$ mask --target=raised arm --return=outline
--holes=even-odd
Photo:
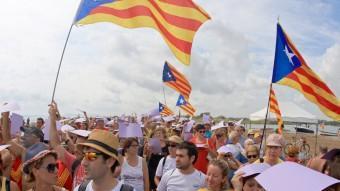
[[[2,113],[2,137],[5,144],[9,144],[12,146],[8,148],[11,153],[15,156],[22,156],[23,153],[25,153],[26,149],[22,146],[16,142],[11,140],[11,135],[10,131],[11,131],[9,123],[9,112],[6,112]]]

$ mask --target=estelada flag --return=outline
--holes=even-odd
[[[278,102],[276,98],[275,92],[274,91],[271,86],[270,91],[270,101],[269,99],[270,112],[274,113],[276,116],[278,124],[278,129],[277,129],[279,134],[282,134],[283,130],[283,121],[281,113]]]
[[[191,0],[110,0],[82,0],[77,13],[74,23],[78,25],[92,24],[99,22],[110,22],[128,28],[135,28],[144,27],[153,28],[159,31],[165,41],[177,59],[186,65],[190,64],[191,49],[195,33],[204,22],[210,19],[210,16],[201,8]]]
[[[176,106],[180,107],[183,110],[188,114],[191,116],[194,116],[195,111],[196,111],[194,107],[188,102],[183,95],[180,95],[177,101]]]
[[[306,62],[292,42],[288,36],[279,24],[277,24],[277,34],[274,67],[273,71],[272,82],[288,86],[297,90],[303,94],[306,99],[313,103],[317,105],[322,112],[329,117],[335,120],[340,121],[340,101],[335,95],[313,70],[308,66]]]
[[[159,102],[159,112],[161,116],[167,116],[174,115],[174,112],[166,105]]]
[[[162,79],[165,84],[176,91],[181,94],[187,99],[189,98],[191,91],[191,86],[189,82],[183,74],[182,74],[174,67],[167,62],[165,62],[163,69],[163,75]]]

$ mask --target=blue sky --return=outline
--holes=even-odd
[[[191,101],[199,113],[209,111],[214,115],[244,117],[266,106],[267,94],[273,65],[277,17],[280,16],[280,22],[308,63],[326,82],[336,95],[340,95],[339,75],[340,67],[340,1],[322,1],[300,0],[275,1],[269,0],[227,0],[196,0],[213,18],[204,24],[196,35],[192,51],[192,62],[190,68],[180,64],[173,56],[157,32],[150,29],[139,29],[129,30],[112,24],[104,23],[74,28],[66,52],[57,89],[56,98],[62,112],[71,115],[78,114],[77,107],[94,115],[130,113],[143,113],[157,107],[158,101],[163,101],[161,74],[164,61],[167,60],[189,77],[193,89]],[[20,112],[25,115],[47,115],[47,105],[51,98],[53,85],[64,41],[78,5],[79,0],[32,0],[29,5],[17,0],[4,0],[0,9],[1,20],[0,45],[1,74],[0,87],[0,102],[15,100],[22,108]],[[308,102],[297,91],[281,86],[274,86],[279,101],[291,101],[321,118],[325,117],[315,106]],[[166,86],[166,97],[169,107],[177,111],[174,104],[179,96]]]

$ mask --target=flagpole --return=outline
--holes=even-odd
[[[83,2],[83,0],[80,0],[80,2],[75,15],[70,27],[68,33],[63,49],[59,64],[57,73],[54,85],[52,96],[52,98],[51,102],[54,101],[54,98],[57,84],[60,71],[62,62],[63,60],[64,55],[69,38],[74,25],[75,20],[80,10],[80,8]]]
[[[55,100],[54,99],[56,88],[57,84],[60,71],[61,67],[61,66],[63,59],[67,44],[68,44],[68,42],[72,29],[74,25],[73,22],[72,23],[69,29],[68,33],[63,49],[59,64],[57,73],[55,81],[53,90],[52,99],[51,101]]]
[[[164,85],[163,87],[163,91],[164,101],[165,105],[167,105],[166,101],[165,90]]]
[[[261,140],[260,147],[259,151],[261,152],[262,145],[263,141],[263,137],[265,137],[265,132],[267,121],[268,114],[270,103],[270,92],[272,91],[270,91],[272,88],[272,82],[270,85],[268,100],[266,114],[264,124],[263,133],[262,131],[262,136]]]
[[[317,154],[317,143],[318,139],[317,135],[318,137],[318,132],[320,121],[318,121],[318,123],[316,125],[316,129],[315,142],[315,148],[314,152],[315,150],[314,156],[318,155]]]

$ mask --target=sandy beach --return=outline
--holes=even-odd
[[[293,142],[295,136],[296,138],[297,136],[297,141],[301,136],[305,137],[307,142],[310,146],[310,151],[313,156],[315,152],[315,144],[317,143],[317,150],[316,152],[318,152],[318,146],[320,145],[324,145],[328,146],[328,149],[336,148],[340,148],[340,137],[338,136],[322,136],[318,135],[316,139],[316,136],[312,134],[302,133],[294,133],[284,132],[284,136],[286,139],[287,143],[292,142]]]

